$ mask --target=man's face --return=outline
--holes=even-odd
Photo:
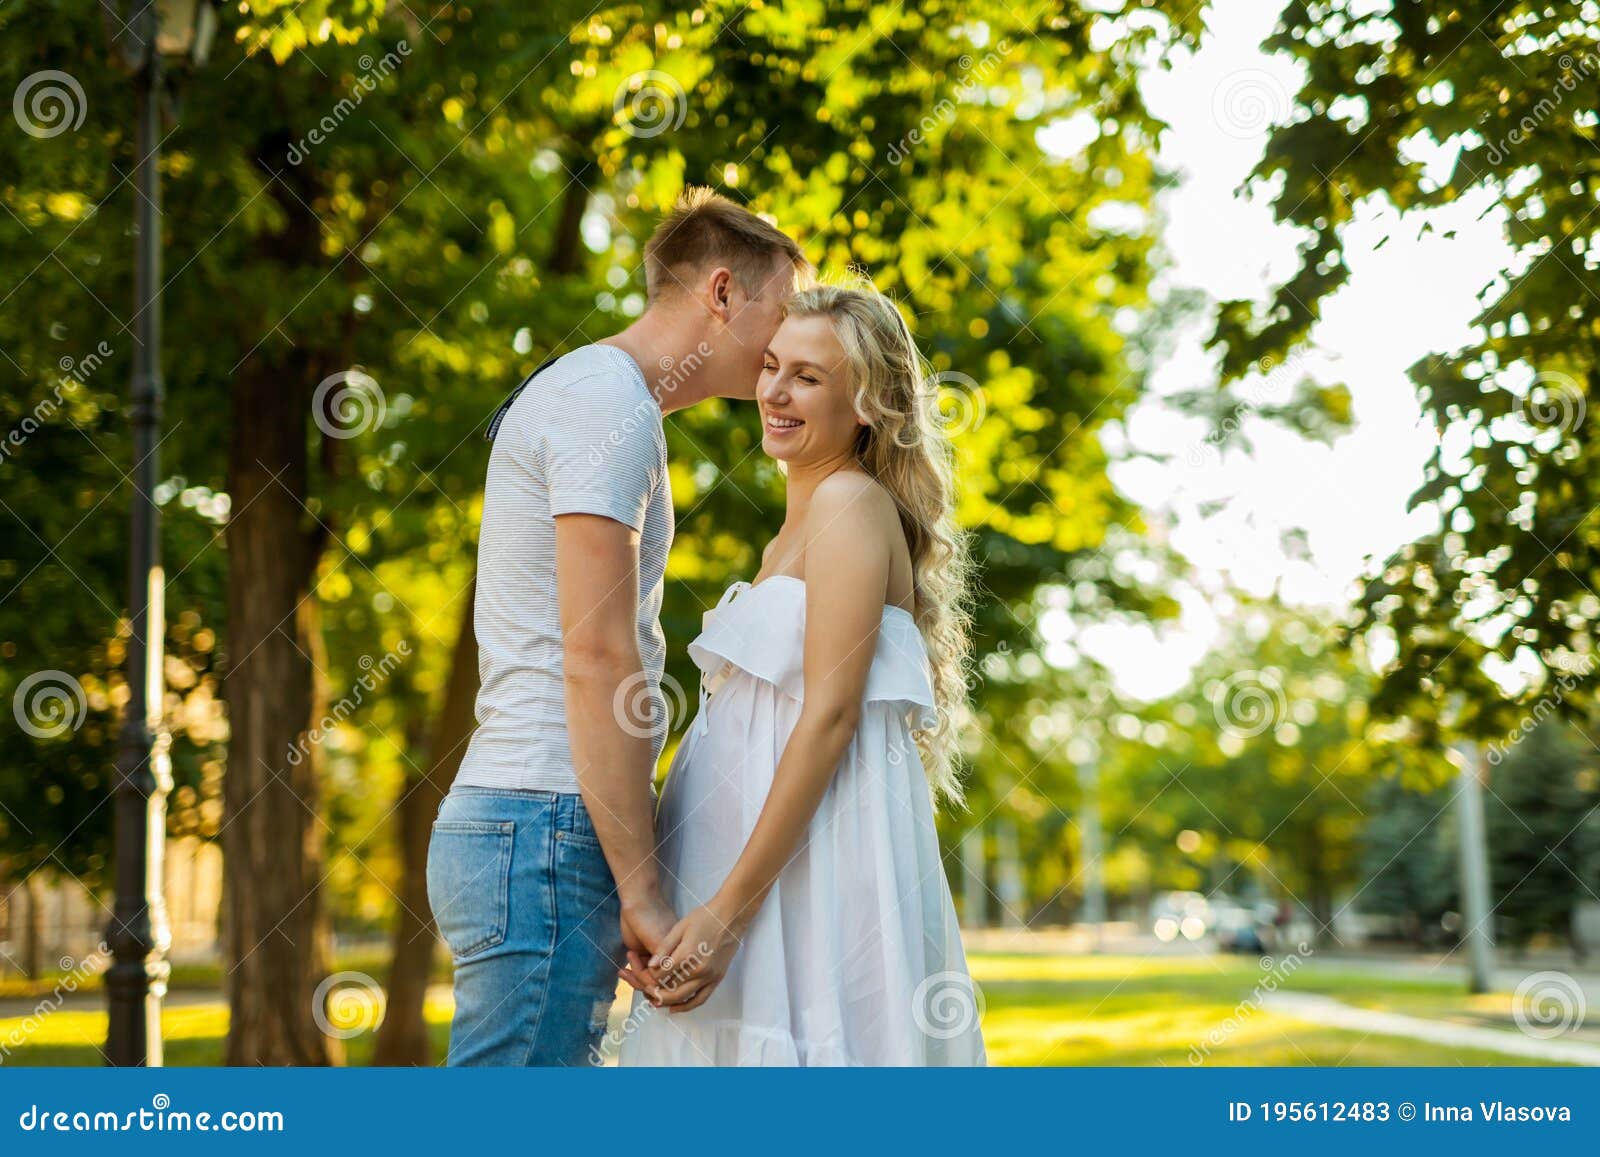
[[[753,398],[763,365],[763,355],[780,323],[782,305],[794,288],[795,277],[793,268],[785,261],[780,268],[776,267],[754,297],[748,296],[736,281],[729,290],[728,316],[714,342],[715,356],[714,371],[719,395],[744,399]]]

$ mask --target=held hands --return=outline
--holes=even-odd
[[[706,1001],[725,976],[742,941],[744,922],[718,913],[715,900],[710,904],[695,908],[678,921],[658,946],[647,967],[660,979],[661,994],[659,1002],[673,1012],[686,1012],[698,1007]]]
[[[634,988],[644,992],[654,1000],[661,983],[645,966],[645,962],[677,923],[676,914],[656,889],[652,889],[638,898],[623,897],[621,923],[622,940],[627,954],[627,967],[619,970],[619,976]]]
[[[628,968],[618,972],[622,979],[646,994],[653,1004],[673,1012],[686,1012],[703,1004],[725,976],[742,939],[745,921],[717,913],[714,903],[695,908],[650,944],[648,936],[643,938],[649,952],[648,961],[629,938],[628,913],[624,912],[624,940],[628,947]]]

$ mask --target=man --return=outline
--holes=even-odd
[[[647,959],[677,918],[662,897],[655,859],[653,773],[667,730],[660,689],[665,643],[659,624],[664,567],[674,529],[662,415],[712,396],[751,398],[783,301],[810,269],[795,241],[724,197],[699,188],[684,195],[643,251],[649,306],[636,322],[615,336],[573,351],[537,370],[495,417],[480,537],[475,628],[480,650],[479,726],[433,828],[428,867],[429,901],[456,967],[449,1065],[584,1064],[603,1033],[626,949]]]

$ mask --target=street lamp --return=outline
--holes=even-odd
[[[130,412],[134,449],[129,586],[130,635],[126,657],[129,698],[120,734],[114,782],[115,904],[105,935],[114,960],[106,974],[109,1014],[106,1059],[110,1065],[161,1065],[160,1007],[170,969],[165,957],[170,941],[162,884],[167,794],[171,786],[169,739],[163,720],[164,577],[159,558],[159,512],[153,496],[159,477],[158,450],[163,391],[159,368],[161,268],[159,157],[161,84],[166,61],[204,62],[217,28],[217,10],[210,0],[100,0],[113,54],[134,78],[136,124],[136,232],[134,350]]]

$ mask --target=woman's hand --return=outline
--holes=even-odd
[[[692,910],[677,923],[661,942],[648,964],[649,971],[659,980],[660,1003],[672,1012],[686,1012],[703,1004],[725,976],[742,941],[745,921],[735,916],[717,912],[714,902]]]

